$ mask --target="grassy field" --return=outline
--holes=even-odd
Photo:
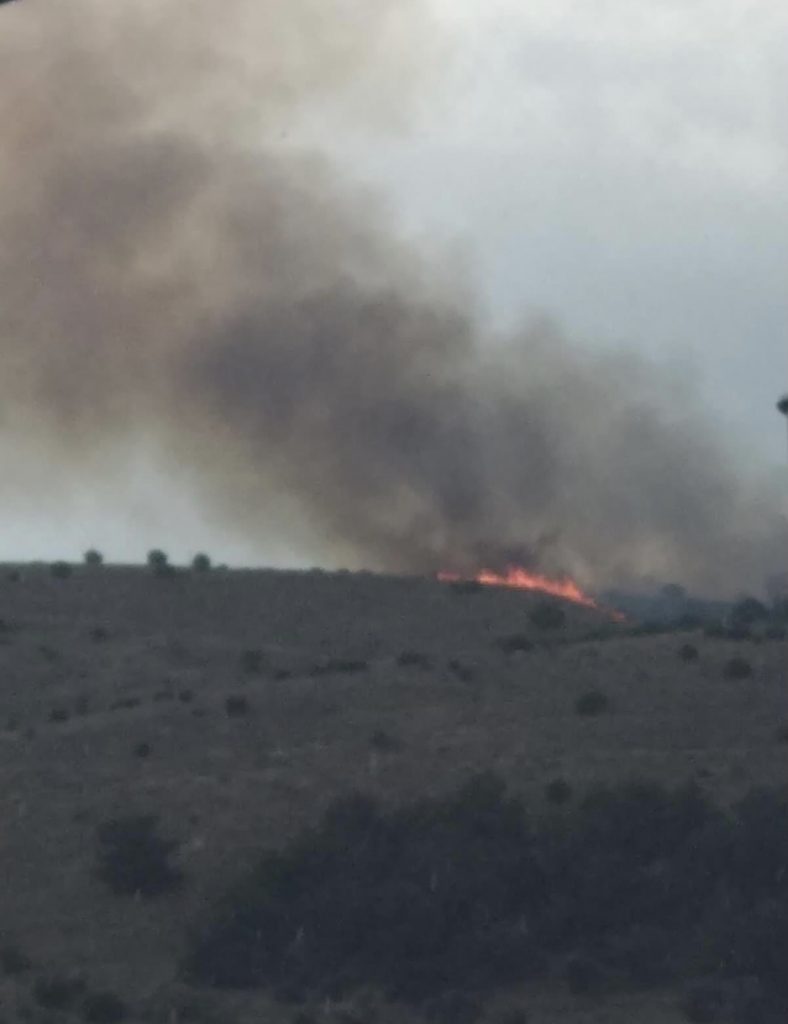
[[[728,803],[755,785],[785,784],[788,746],[779,732],[788,720],[788,645],[784,640],[754,644],[678,634],[635,637],[597,611],[572,606],[561,630],[539,630],[528,620],[535,596],[497,589],[469,592],[432,581],[357,574],[217,571],[158,577],[142,568],[77,568],[69,578],[53,578],[47,567],[0,570],[0,870],[3,880],[0,939],[29,956],[32,968],[0,977],[1,1020],[71,1020],[35,1004],[35,978],[83,971],[91,986],[119,993],[132,1006],[132,1020],[186,1021],[185,1002],[198,999],[201,1019],[237,1022],[291,1021],[293,1013],[256,994],[190,994],[175,976],[188,927],[263,848],[279,846],[317,818],[334,796],[360,788],[391,804],[450,791],[473,773],[493,768],[534,807],[544,806],[546,785],[560,776],[577,789],[639,776],[675,785],[692,779],[717,799]],[[113,816],[159,814],[162,834],[181,843],[178,859],[188,884],[163,900],[119,899],[94,877],[96,827]],[[531,1022],[670,1024],[684,1019],[672,991],[609,999],[602,1004],[541,986],[522,995]],[[590,690],[604,693],[610,706],[599,715],[578,715],[575,702]],[[737,654],[753,667],[749,678],[729,678],[724,667]],[[530,636],[536,648],[507,654],[502,638]],[[679,648],[690,640],[699,650],[697,661],[680,659]],[[321,1015],[328,1023],[342,1019],[338,1008]],[[392,1007],[386,1020],[406,1020]]]

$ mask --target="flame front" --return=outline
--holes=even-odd
[[[583,591],[575,581],[568,577],[556,579],[530,572],[521,567],[509,566],[504,573],[497,573],[491,570],[482,569],[472,578],[484,585],[542,592],[560,598],[591,608],[599,608],[597,602]],[[438,575],[439,580],[445,582],[456,582],[462,579],[460,575],[441,571]]]

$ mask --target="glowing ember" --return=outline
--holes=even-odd
[[[478,582],[485,585],[542,592],[557,597],[588,607],[595,608],[599,607],[593,598],[583,592],[581,588],[570,578],[552,579],[543,575],[529,572],[521,567],[509,566],[503,574],[484,569],[479,571],[473,578]],[[456,582],[462,579],[458,574],[442,572],[437,575],[439,580],[445,582]]]

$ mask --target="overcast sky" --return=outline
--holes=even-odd
[[[436,23],[452,44],[439,58],[445,64],[416,104],[415,118],[389,133],[348,129],[328,147],[352,177],[378,187],[414,235],[434,245],[446,243],[492,319],[503,325],[541,314],[555,319],[571,336],[590,346],[621,345],[681,363],[697,379],[700,398],[732,438],[787,477],[785,438],[773,403],[788,386],[788,190],[786,184],[788,145],[788,7],[742,0],[511,0],[436,0]],[[117,558],[134,558],[159,542],[179,558],[202,546],[231,561],[300,562],[301,555],[273,543],[265,553],[223,533],[219,523],[206,521],[177,483],[157,475],[155,453],[141,454],[135,466],[103,489],[58,500],[57,525],[45,499],[7,501],[0,558],[74,556],[93,543]],[[24,473],[7,452],[2,458],[7,478]]]

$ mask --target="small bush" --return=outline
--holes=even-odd
[[[693,662],[699,660],[699,652],[697,647],[693,644],[687,643],[682,646],[678,651],[678,655],[680,659],[686,662]]]
[[[534,607],[529,614],[529,618],[532,624],[540,629],[547,630],[552,630],[560,628],[564,626],[566,619],[565,611],[557,604],[550,602],[541,602]]]
[[[195,572],[204,573],[211,570],[212,564],[208,555],[203,553],[197,553],[192,560],[192,568]]]
[[[750,625],[757,622],[766,620],[769,616],[769,610],[765,604],[757,599],[752,597],[747,597],[737,603],[734,607],[731,614],[731,621],[739,625]]]
[[[499,638],[496,642],[497,646],[506,654],[512,654],[520,652],[528,652],[533,650],[535,645],[525,634],[512,634],[507,636]]]
[[[51,722],[60,724],[69,721],[70,717],[68,710],[61,708],[53,708],[50,712],[49,718]]]
[[[90,638],[94,643],[99,643],[107,641],[109,637],[109,632],[104,626],[97,626],[90,630]]]
[[[309,673],[313,676],[319,676],[333,674],[358,674],[367,671],[369,667],[368,662],[360,659],[330,659],[319,665],[314,666]]]
[[[125,1002],[116,994],[109,992],[96,992],[88,994],[84,1000],[82,1010],[84,1020],[90,1024],[117,1024],[127,1018],[128,1012]]]
[[[183,883],[183,873],[169,863],[170,854],[179,846],[177,842],[164,840],[156,834],[157,817],[151,816],[133,816],[109,821],[99,826],[97,831],[98,849],[97,877],[106,883],[115,894],[151,897],[174,891]]]
[[[724,674],[726,678],[733,679],[743,679],[751,677],[753,673],[752,666],[747,660],[740,657],[734,657],[727,662],[724,669]]]
[[[231,695],[226,698],[225,703],[225,710],[228,717],[241,717],[250,714],[250,706],[247,698],[241,695]]]
[[[595,716],[603,713],[610,709],[610,702],[608,697],[603,693],[596,690],[591,690],[581,695],[575,702],[575,709],[577,714],[583,716]]]
[[[178,698],[181,703],[189,703],[193,701],[194,695],[193,691],[190,689],[183,689],[178,693]]]
[[[472,682],[474,678],[474,671],[468,666],[456,659],[450,659],[447,664],[448,669],[459,681],[466,683]]]
[[[374,732],[370,738],[370,745],[376,750],[385,753],[392,753],[400,751],[403,746],[402,741],[397,737],[390,734],[384,730],[379,729]]]
[[[70,977],[54,976],[50,978],[37,979],[33,987],[33,994],[36,1001],[40,1006],[46,1009],[67,1011],[73,1008],[85,993],[87,985],[84,979],[78,976]]]
[[[56,561],[50,565],[50,573],[53,578],[60,579],[65,579],[70,577],[73,571],[72,567],[67,561]]]
[[[169,564],[167,555],[162,549],[153,549],[148,552],[147,559],[147,563],[150,568],[155,570],[155,569],[163,567]]]
[[[249,674],[258,674],[262,671],[263,665],[263,652],[258,649],[248,649],[243,651],[240,657],[240,664],[243,671]]]
[[[143,759],[150,756],[152,749],[150,744],[146,742],[141,742],[135,746],[134,751],[135,756]]]
[[[432,663],[430,658],[426,654],[414,651],[404,651],[397,657],[397,666],[404,668],[415,668],[426,671],[432,668]]]
[[[548,783],[545,788],[545,796],[548,802],[557,805],[563,805],[569,802],[574,794],[571,786],[564,778],[557,778]]]
[[[85,565],[91,568],[97,568],[103,565],[103,556],[97,549],[90,549],[85,552],[83,557]]]
[[[12,945],[6,945],[0,951],[0,966],[4,974],[11,976],[19,975],[27,972],[32,969],[33,963],[26,953],[16,946]]]

